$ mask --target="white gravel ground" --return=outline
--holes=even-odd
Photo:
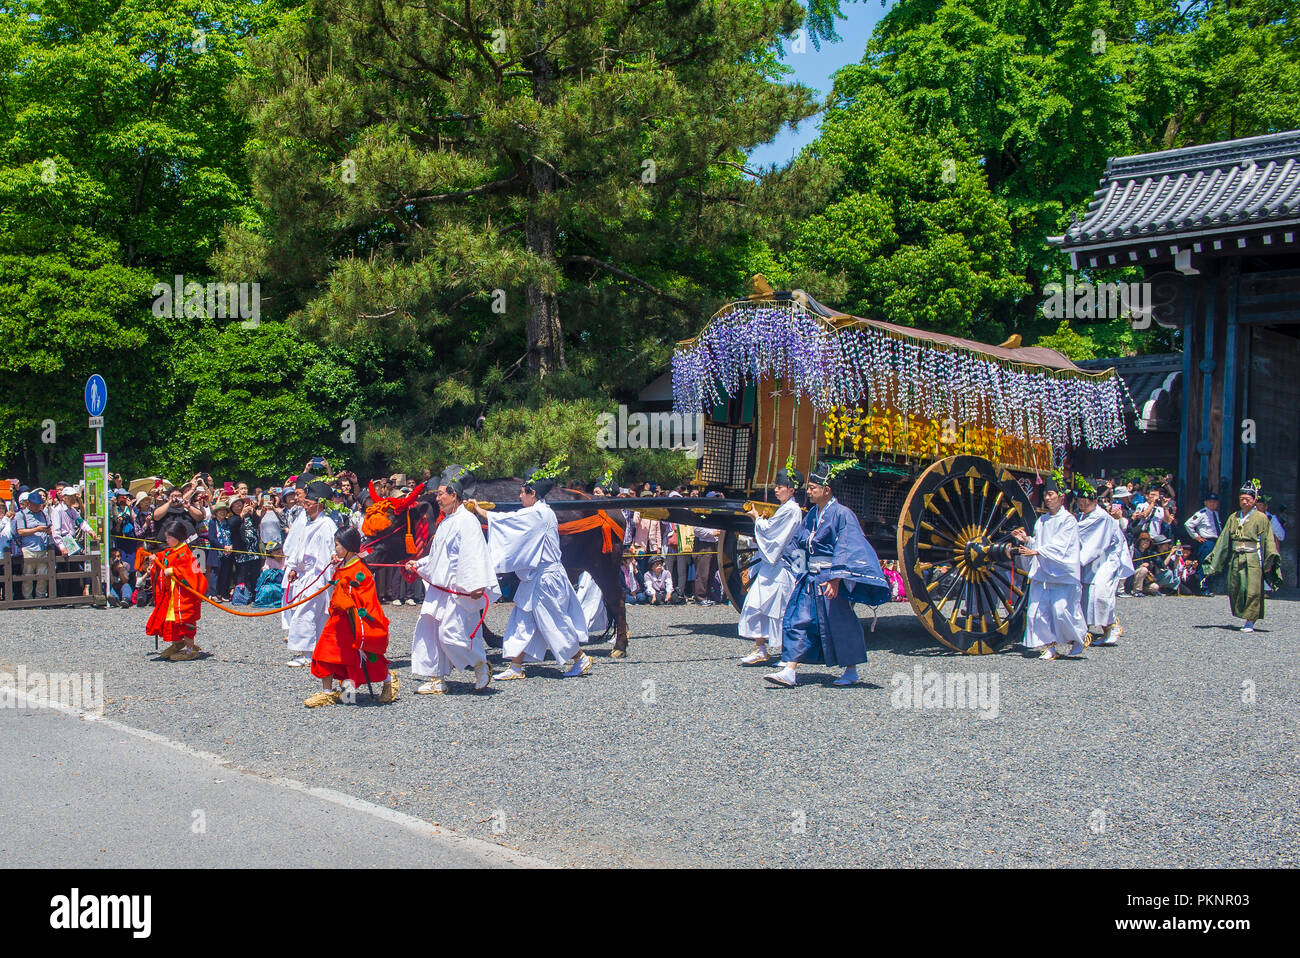
[[[305,710],[314,679],[289,668],[276,617],[248,621],[205,610],[198,642],[212,654],[192,663],[155,662],[143,628],[148,610],[43,610],[0,613],[0,670],[104,672],[106,716],[220,755],[255,773],[330,787],[556,863],[589,865],[964,866],[1290,866],[1300,857],[1300,789],[1296,742],[1300,713],[1300,601],[1269,598],[1267,619],[1252,637],[1234,631],[1225,598],[1120,599],[1125,634],[1117,648],[1090,649],[1081,661],[1040,662],[1009,648],[992,657],[957,657],[931,641],[903,603],[883,608],[859,687],[833,688],[829,670],[813,666],[795,691],[765,687],[762,668],[743,668],[730,607],[631,607],[631,656],[617,662],[599,645],[592,675],[564,681],[552,663],[531,667],[532,678],[471,695],[469,673],[454,677],[453,695],[415,696],[407,667],[416,608],[388,609],[394,624],[391,652],[405,683],[399,702]],[[984,675],[983,707],[902,707],[897,686],[917,670]],[[499,632],[510,608],[501,606],[489,618]],[[2,736],[21,724],[0,723]]]

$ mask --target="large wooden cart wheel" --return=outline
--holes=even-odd
[[[988,654],[1008,638],[1019,633],[1028,599],[1028,578],[1009,551],[1016,544],[1011,532],[1020,526],[1031,532],[1036,513],[1014,476],[978,456],[953,456],[934,463],[917,478],[902,508],[897,535],[899,562],[911,605],[929,632],[944,645],[966,654]]]
[[[742,609],[757,564],[762,558],[752,539],[733,531],[720,531],[717,549],[717,566],[726,597],[738,612]]]

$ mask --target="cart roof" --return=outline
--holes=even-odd
[[[1000,431],[1029,442],[1050,441],[1053,446],[1103,448],[1124,442],[1132,400],[1115,369],[1083,370],[1054,349],[1018,346],[1018,338],[998,346],[854,316],[830,309],[801,290],[776,292],[755,276],[756,294],[723,306],[695,338],[679,342],[673,358],[674,407],[681,413],[694,413],[714,405],[750,381],[771,375],[822,413],[859,403],[864,395],[880,395],[903,416],[938,420],[950,417],[964,423],[991,419]]]
[[[871,328],[902,338],[982,355],[1012,363],[1074,373],[1086,377],[1110,376],[1112,369],[1090,370],[1079,367],[1060,352],[1046,347],[1019,347],[995,346],[968,339],[851,315],[824,305],[802,290],[758,294],[730,303],[714,314],[713,319],[745,304],[795,302],[813,314],[823,319],[830,328],[837,330],[853,328]],[[678,348],[685,348],[695,344],[699,336],[678,342]]]

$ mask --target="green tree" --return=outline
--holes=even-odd
[[[281,469],[331,433],[359,387],[311,346],[291,347],[282,326],[249,333],[238,323],[176,313],[158,315],[151,307],[155,282],[171,285],[176,274],[204,283],[223,223],[255,219],[243,150],[249,127],[227,99],[226,89],[243,65],[242,40],[275,20],[280,3],[245,0],[197,0],[183,7],[163,0],[13,0],[0,8],[0,340],[0,372],[7,385],[0,407],[0,464],[39,482],[74,475],[89,441],[79,386],[91,372],[102,372],[110,386],[107,439],[113,468],[126,474],[164,471],[174,477],[198,467]],[[307,420],[300,430],[289,419],[292,408]],[[55,442],[41,440],[53,420]],[[249,342],[263,353],[248,356]]]
[[[848,294],[834,304],[853,313],[901,324],[998,341],[1010,317],[1010,305],[1028,289],[1018,274],[1006,204],[992,196],[982,170],[969,147],[950,125],[937,134],[918,133],[862,67],[851,67],[839,72],[819,139],[809,148],[809,154],[825,162],[841,176],[825,208],[804,220],[792,231],[787,262],[803,269],[842,274]]]
[[[800,186],[797,173],[757,182],[742,172],[743,151],[816,110],[809,90],[773,81],[783,72],[771,53],[777,38],[791,35],[803,16],[796,3],[597,0],[483,4],[440,1],[417,7],[385,0],[317,0],[306,17],[253,46],[256,70],[237,86],[257,130],[251,153],[265,223],[232,231],[222,266],[229,275],[255,273],[277,287],[307,330],[341,341],[439,339],[454,370],[486,348],[510,361],[526,353],[527,371],[542,378],[565,370],[575,309],[605,285],[668,305],[677,334],[741,272],[735,260],[780,187],[792,195]],[[603,348],[620,346],[621,328],[602,316]]]
[[[366,400],[353,363],[342,361],[339,350],[300,341],[284,323],[270,321],[250,330],[236,323],[219,330],[209,326],[195,332],[192,349],[176,370],[179,381],[191,399],[184,412],[177,437],[157,450],[159,463],[179,474],[192,463],[222,476],[250,476],[265,480],[283,480],[312,455],[325,454],[335,470],[354,461],[352,445],[361,440],[356,427]]]
[[[994,197],[1006,204],[1018,269],[1028,293],[1016,305],[1017,328],[1030,337],[1056,329],[1038,310],[1044,284],[1062,279],[1067,259],[1044,239],[1062,232],[1070,215],[1083,212],[1108,158],[1300,126],[1300,76],[1294,4],[1273,0],[912,0],[894,5],[876,28],[854,82],[863,83],[863,73],[900,107],[917,135],[942,137],[952,128],[971,146]],[[1075,331],[1087,339],[1097,331],[1084,327]]]
[[[562,0],[489,4],[444,0],[418,6],[387,0],[315,0],[280,30],[251,44],[252,70],[236,83],[236,97],[255,128],[248,149],[262,219],[232,227],[216,264],[227,278],[262,281],[275,303],[309,338],[339,344],[378,343],[386,350],[426,354],[427,362],[402,367],[409,391],[401,408],[383,410],[365,442],[369,455],[399,455],[508,404],[541,410],[547,403],[626,397],[666,364],[674,342],[693,332],[723,299],[746,287],[750,254],[825,191],[824,176],[810,163],[761,178],[744,169],[744,151],[817,110],[809,89],[777,82],[788,71],[775,60],[776,43],[799,27],[804,12],[794,1]]]

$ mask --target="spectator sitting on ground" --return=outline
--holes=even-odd
[[[1174,590],[1177,586],[1173,572],[1165,563],[1165,549],[1154,542],[1150,534],[1144,531],[1139,534],[1134,547],[1133,564],[1136,571],[1131,580],[1132,584],[1131,591],[1134,596],[1159,595],[1161,586]]]
[[[649,563],[649,570],[644,574],[645,593],[649,597],[648,604],[655,605],[670,604],[680,604],[684,601],[680,595],[674,593],[673,583],[671,575],[665,567],[663,556],[654,556]]]
[[[130,606],[133,589],[131,582],[132,569],[124,560],[120,549],[113,549],[110,561],[110,589],[108,597],[110,604],[117,606]]]

